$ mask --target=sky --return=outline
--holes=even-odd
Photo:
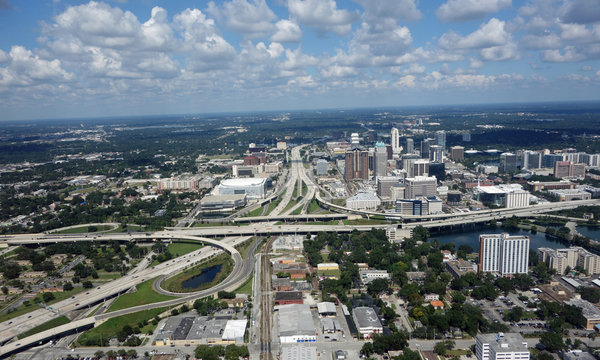
[[[77,1],[73,0],[0,0],[0,120],[38,119],[278,110],[428,105],[598,100],[600,92],[600,0],[233,0],[220,1],[162,0]]]

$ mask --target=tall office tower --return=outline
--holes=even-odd
[[[506,233],[501,234],[484,234],[480,235],[479,262],[479,271],[486,272],[494,272],[499,273],[503,276],[523,273],[527,273],[529,256],[529,245],[530,239],[526,236],[511,236]]]
[[[413,178],[406,178],[405,181],[406,190],[405,191],[405,199],[415,199],[420,196],[427,197],[431,197],[436,195],[437,185],[437,179],[434,177],[417,176]]]
[[[544,153],[542,163],[543,161],[543,167],[546,168],[554,168],[554,164],[559,161],[563,161],[563,156],[559,154],[545,154]]]
[[[431,145],[429,148],[429,158],[430,162],[437,163],[443,163],[443,147],[439,145]]]
[[[406,154],[402,156],[402,169],[406,170],[407,174],[407,177],[414,177],[413,166],[413,165],[419,158],[419,156],[415,154]]]
[[[348,181],[360,179],[364,180],[368,180],[369,176],[369,161],[368,152],[357,148],[355,149],[346,151],[345,158],[345,180]]]
[[[568,161],[559,161],[554,164],[553,176],[557,178],[585,178],[585,163],[574,164]]]
[[[383,142],[377,142],[375,147],[374,176],[387,176],[387,153],[385,145]]]
[[[462,141],[465,142],[470,142],[471,140],[471,134],[467,132],[467,133],[462,134]]]
[[[351,145],[354,146],[358,146],[360,143],[360,138],[358,133],[352,133],[351,136]]]
[[[394,154],[399,154],[401,151],[399,130],[397,128],[393,127],[391,130],[391,142],[392,150]]]
[[[411,138],[407,138],[406,141],[406,153],[409,154],[413,154],[414,152],[414,140]]]
[[[429,167],[430,163],[429,160],[425,159],[418,159],[413,162],[412,167],[413,169],[411,173],[413,175],[409,177],[425,176],[428,176],[429,172]]]
[[[500,156],[500,170],[501,172],[510,173],[514,173],[517,169],[517,157],[515,154],[511,153],[502,153]]]
[[[421,140],[421,147],[420,152],[421,158],[429,158],[429,150],[430,146],[434,144],[434,139],[428,138]]]
[[[443,130],[439,130],[435,132],[435,143],[440,146],[441,146],[444,151],[446,147],[446,132]]]
[[[524,151],[523,154],[523,168],[526,169],[537,169],[541,168],[542,161],[542,157],[541,153],[533,151]]]
[[[452,146],[450,152],[450,158],[454,161],[463,161],[464,159],[464,147],[460,146]]]

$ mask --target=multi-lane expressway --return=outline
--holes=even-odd
[[[189,254],[121,278],[52,305],[52,309],[42,308],[18,317],[11,319],[0,324],[0,341],[5,342],[26,331],[55,318],[92,305],[123,292],[140,283],[159,276],[180,271],[217,254],[221,251],[211,247],[205,247]],[[234,261],[234,267],[230,275],[222,282],[216,286],[203,291],[188,294],[172,300],[120,310],[69,323],[55,329],[9,343],[0,348],[0,357],[59,334],[84,326],[109,318],[146,309],[175,305],[210,295],[222,290],[232,290],[240,286],[251,274],[253,267],[253,254],[256,249],[258,242],[253,245],[245,260],[234,246],[245,241],[245,238],[227,239],[220,241],[188,235],[176,235],[172,232],[158,232],[152,234],[151,239],[181,239],[201,242],[215,246],[226,251],[231,254]],[[15,236],[10,240],[2,239],[11,243],[25,244],[32,243],[45,243],[71,241],[104,241],[109,240],[132,241],[148,240],[147,234],[116,234],[98,235],[94,237],[39,234],[35,236]]]

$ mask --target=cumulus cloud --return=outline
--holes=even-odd
[[[446,49],[471,49],[486,48],[496,46],[504,45],[510,40],[510,34],[505,29],[505,22],[492,17],[489,22],[482,25],[479,29],[468,35],[463,37],[453,31],[443,34],[438,43],[441,48]]]
[[[439,7],[436,12],[437,17],[443,22],[449,22],[458,21],[456,22],[468,21],[482,18],[488,14],[497,12],[502,9],[510,7],[512,4],[512,0],[449,0]]]
[[[356,0],[354,1],[362,5],[365,9],[367,16],[371,16],[378,19],[385,18],[389,18],[400,19],[406,21],[414,21],[422,18],[422,13],[418,9],[415,0],[379,0],[375,1],[369,0]]]
[[[298,24],[290,20],[282,19],[275,24],[276,32],[271,36],[270,40],[274,42],[287,43],[291,43],[300,42],[303,34]]]
[[[351,24],[358,19],[358,13],[349,11],[344,9],[338,9],[335,0],[288,0],[288,9],[291,18],[296,20],[302,24],[316,28],[320,33],[331,32],[340,35],[348,34],[351,30]]]
[[[578,53],[574,46],[568,46],[563,49],[562,53],[560,50],[546,50],[542,52],[542,57],[543,61],[550,62],[575,62],[585,60],[585,55]]]
[[[21,46],[13,46],[8,54],[4,52],[0,53],[0,60],[4,66],[0,66],[0,87],[17,86],[32,86],[47,83],[51,84],[67,82],[73,80],[73,75],[62,68],[60,60],[49,60],[43,59]]]
[[[277,20],[277,16],[273,12],[268,6],[264,0],[253,0],[250,2],[246,0],[233,0],[224,3],[219,6],[213,1],[209,2],[207,10],[209,14],[226,25],[230,29],[240,33],[249,38],[257,38],[265,35],[271,32],[274,28],[273,21]]]

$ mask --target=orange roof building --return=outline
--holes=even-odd
[[[436,300],[434,300],[430,302],[430,305],[434,307],[436,309],[443,309],[444,307],[444,303],[442,301]]]

